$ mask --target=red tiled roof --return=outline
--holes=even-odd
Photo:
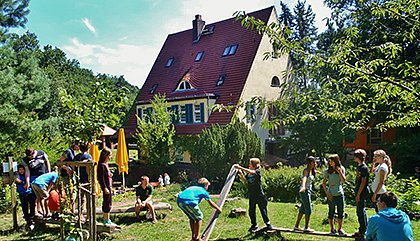
[[[256,31],[246,29],[237,21],[232,18],[207,25],[215,27],[213,33],[200,36],[199,42],[193,42],[193,36],[192,29],[168,35],[166,40],[139,94],[138,103],[148,103],[154,94],[165,94],[168,99],[190,98],[208,96],[217,96],[217,104],[236,104],[239,100],[262,37]],[[207,124],[176,125],[177,134],[188,133],[188,127],[191,134],[201,132],[202,128],[214,123],[225,124],[229,123],[234,112],[214,112],[210,116]],[[270,7],[249,14],[267,23],[274,7]],[[188,79],[194,90],[174,92],[185,75]],[[238,44],[237,50],[235,55],[222,57],[223,49],[232,44]],[[131,116],[125,129],[136,129],[130,125],[136,124],[135,111]],[[227,74],[223,86],[215,86],[220,74]],[[200,62],[195,62],[196,54],[201,51],[205,52]],[[165,67],[168,58],[175,58],[171,67]],[[153,94],[148,93],[154,84],[159,85]]]

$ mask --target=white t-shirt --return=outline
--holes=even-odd
[[[384,179],[384,183],[389,171],[387,164],[383,163],[379,165],[374,172],[374,179],[371,185],[372,194],[373,193],[374,193],[379,184],[380,175],[380,171],[383,170],[385,174]],[[386,188],[383,184],[378,193],[379,194],[381,194],[386,192]]]

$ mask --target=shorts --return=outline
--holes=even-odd
[[[36,184],[32,184],[32,189],[38,199],[48,199],[49,195],[48,191],[47,190],[42,188],[38,185]]]
[[[299,194],[301,198],[302,204],[300,208],[300,213],[304,214],[309,215],[312,213],[311,200],[311,193],[307,191],[303,192],[299,192]]]
[[[112,207],[112,193],[108,194],[103,193],[105,194],[103,194],[103,198],[102,209],[103,213],[109,213],[111,211]]]
[[[197,222],[203,219],[203,214],[200,209],[198,205],[194,206],[189,205],[184,203],[179,202],[177,203],[180,208],[188,217],[188,218],[193,220]]]

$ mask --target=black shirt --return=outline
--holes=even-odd
[[[29,168],[31,178],[32,177],[37,177],[47,172],[46,159],[46,153],[41,150],[37,150],[37,154],[34,159],[29,160],[28,157],[24,157],[23,160],[22,165],[23,165]]]
[[[151,194],[152,196],[153,188],[151,185],[148,185],[144,190],[140,184],[137,188],[136,186],[136,196],[140,197],[140,200],[143,201],[147,199]]]
[[[367,188],[369,181],[369,171],[367,166],[364,162],[363,164],[358,166],[357,168],[356,177],[356,186],[355,188],[356,196],[361,184],[362,178],[366,178],[366,183],[364,188],[361,193],[362,196],[366,196],[368,194],[368,190]]]
[[[248,184],[249,198],[256,198],[264,196],[264,192],[261,183],[261,174],[260,169],[255,169],[256,174],[249,174],[249,172],[246,176],[247,182]]]

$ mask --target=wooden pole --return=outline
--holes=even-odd
[[[97,235],[96,216],[96,181],[94,177],[95,171],[95,162],[93,162],[93,164],[89,170],[90,170],[89,176],[90,188],[90,200],[89,204],[90,208],[89,222],[90,226],[90,240],[92,241],[96,241],[97,239]]]
[[[13,161],[13,157],[11,156],[10,155],[8,159],[9,167],[9,177],[11,188],[11,196],[12,206],[13,224],[13,230],[17,230],[18,229],[17,214],[17,203],[16,190],[16,186],[14,178]]]

